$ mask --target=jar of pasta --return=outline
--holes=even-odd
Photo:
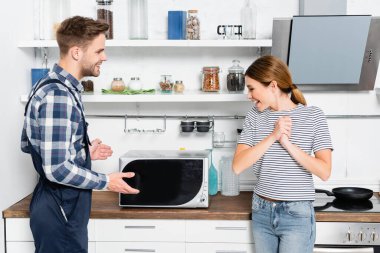
[[[220,89],[219,75],[220,69],[218,66],[207,66],[202,68],[202,91],[209,92],[218,92]]]

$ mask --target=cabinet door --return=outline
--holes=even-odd
[[[5,252],[10,253],[34,253],[35,249],[34,242],[8,242],[6,243],[7,251]]]
[[[250,244],[230,243],[187,243],[186,246],[186,253],[254,253],[254,244]]]
[[[226,221],[220,220],[216,221],[206,220],[188,220],[186,224],[186,242],[219,242],[223,243],[227,242],[236,243],[253,243],[253,240],[250,221]]]
[[[148,242],[96,242],[96,253],[137,253],[135,252],[144,253],[152,253],[150,252],[159,253],[185,253],[185,243],[170,243]]]
[[[96,241],[135,241],[133,242],[143,241],[158,242],[156,241],[179,242],[185,242],[185,220],[129,220],[119,219],[121,220],[113,219],[95,219],[95,227]]]
[[[29,218],[8,218],[5,220],[6,230],[6,241],[34,241],[29,224]]]

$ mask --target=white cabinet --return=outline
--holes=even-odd
[[[89,253],[147,252],[168,253],[254,253],[251,226],[251,222],[247,220],[235,220],[231,221],[221,220],[175,220],[153,219],[91,219],[88,226],[89,236]],[[28,218],[6,218],[6,239],[7,253],[34,253],[34,244],[32,235],[30,230]]]

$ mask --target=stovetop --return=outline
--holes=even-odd
[[[376,213],[380,213],[380,198],[375,196],[368,200],[364,201],[350,201],[337,199],[334,197],[330,197],[323,194],[317,194],[313,205],[315,210],[321,212],[357,212]]]

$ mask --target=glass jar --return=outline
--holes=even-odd
[[[129,15],[129,39],[135,40],[144,39],[148,39],[148,17],[147,4],[147,0],[129,0],[129,9],[128,7],[129,12],[128,17]]]
[[[142,84],[139,77],[131,77],[131,79],[129,83],[128,84],[128,89],[133,90],[141,90],[142,88]]]
[[[240,190],[239,187],[239,179],[238,175],[235,174],[232,168],[232,163],[233,157],[231,156],[222,156],[220,161],[221,179],[221,194],[225,196],[235,196],[239,195]]]
[[[96,0],[97,4],[97,20],[108,24],[109,26],[109,28],[107,32],[106,33],[106,39],[113,39],[113,13],[112,4],[113,0]]]
[[[173,86],[172,77],[171,75],[161,75],[161,79],[160,84],[159,82],[160,88],[162,93],[172,93]]]
[[[186,39],[189,40],[199,40],[200,38],[200,24],[198,16],[198,11],[196,10],[189,10],[188,13],[188,15],[186,23]]]
[[[230,92],[240,92],[244,91],[245,86],[245,82],[244,69],[239,65],[240,61],[236,60],[233,60],[233,66],[228,69],[229,74],[227,76],[227,90]]]
[[[207,67],[203,67],[202,74],[202,91],[211,92],[216,92],[220,90],[219,78],[219,74],[220,70],[218,66],[209,66]]]
[[[39,39],[43,40],[56,39],[56,32],[59,26],[62,21],[70,16],[70,1],[64,0],[35,0],[33,4],[34,12],[34,39]]]
[[[112,91],[121,92],[125,90],[125,84],[122,79],[123,78],[118,77],[116,78],[114,78],[111,84],[111,89]]]
[[[184,86],[183,82],[179,80],[177,81],[176,81],[173,88],[174,88],[174,92],[177,93],[183,93],[185,87]]]

